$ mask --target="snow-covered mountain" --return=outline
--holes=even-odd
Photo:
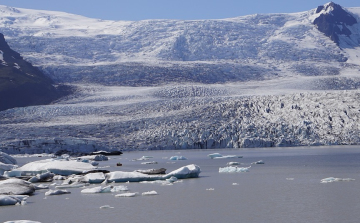
[[[0,150],[10,153],[54,152],[60,150],[80,152],[102,149],[123,149],[128,150],[151,149],[182,149],[331,145],[343,145],[360,144],[360,93],[360,63],[358,59],[360,39],[360,8],[344,8],[332,2],[309,11],[289,14],[248,15],[231,19],[186,21],[174,20],[118,21],[102,21],[64,13],[11,8],[0,5],[0,29],[5,35],[11,46],[57,81],[76,84],[78,91],[52,105],[11,109],[0,112]]]
[[[309,11],[287,14],[258,14],[227,19],[186,21],[178,20],[112,21],[100,20],[59,12],[32,10],[0,6],[0,29],[6,37],[10,45],[32,63],[39,67],[53,79],[59,82],[85,82],[121,85],[143,86],[177,82],[220,83],[237,81],[264,80],[287,76],[315,76],[340,75],[358,71],[360,62],[358,61],[360,34],[360,8],[344,8],[332,2]]]

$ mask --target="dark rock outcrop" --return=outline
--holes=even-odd
[[[10,108],[44,104],[48,104],[57,99],[69,93],[71,89],[63,86],[55,87],[51,79],[47,77],[39,70],[26,61],[16,52],[11,49],[5,40],[4,35],[0,33],[0,111],[5,110]]]
[[[339,35],[349,36],[353,33],[347,28],[357,23],[357,20],[350,13],[343,9],[340,5],[331,2],[323,6],[319,6],[316,11],[317,14],[320,14],[314,21],[313,23],[319,31],[323,33],[336,43],[339,46]]]

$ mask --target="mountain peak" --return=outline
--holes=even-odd
[[[330,2],[326,4],[318,7],[315,13],[317,14],[313,24],[317,26],[318,30],[323,33],[327,36],[337,44],[339,45],[339,35],[350,36],[352,33],[348,27],[353,25],[357,23],[356,18],[347,11],[345,10],[339,5],[333,2]]]

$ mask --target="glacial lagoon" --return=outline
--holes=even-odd
[[[164,168],[169,172],[189,164],[195,164],[201,167],[200,177],[181,180],[172,184],[148,183],[114,183],[118,185],[128,186],[128,193],[139,193],[134,197],[114,197],[121,192],[97,194],[85,194],[80,192],[85,188],[68,188],[71,194],[45,196],[46,190],[39,190],[27,200],[27,204],[18,206],[0,206],[0,222],[15,220],[30,220],[44,223],[91,222],[145,222],[149,223],[162,222],[310,222],[357,222],[360,217],[360,146],[335,146],[328,147],[266,148],[231,150],[227,149],[211,150],[181,150],[124,152],[122,156],[111,156],[108,161],[99,162],[99,166],[111,171],[131,171],[139,169]],[[239,163],[238,167],[250,167],[248,172],[224,173],[219,173],[219,167],[226,167],[229,162]],[[226,155],[244,156],[242,158],[232,157],[225,159],[212,159],[207,156],[212,153],[219,153]],[[48,158],[34,156],[30,157],[16,158],[20,166],[31,161]],[[321,183],[321,180],[329,177],[354,179],[355,180]],[[141,164],[145,161],[133,161],[144,156],[153,157],[148,160],[150,164]],[[169,160],[173,156],[184,156],[187,160]],[[142,196],[143,192],[157,191],[157,195]],[[253,164],[261,159],[265,164]],[[86,188],[96,187],[101,185],[91,185]],[[120,162],[123,166],[115,166]]]

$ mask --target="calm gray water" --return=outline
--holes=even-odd
[[[129,198],[115,197],[115,193],[89,195],[79,193],[84,188],[76,189],[69,189],[72,194],[44,197],[45,190],[39,191],[28,199],[28,204],[23,206],[12,206],[0,207],[0,222],[25,219],[46,223],[55,222],[59,223],[78,222],[145,222],[149,223],[168,222],[310,222],[342,222],[360,222],[360,147],[308,147],[299,148],[228,150],[152,151],[126,153],[119,157],[112,157],[110,161],[101,162],[99,166],[109,166],[108,170],[117,170],[132,171],[136,169],[144,169],[165,167],[169,172],[187,164],[196,164],[200,166],[202,171],[200,178],[188,179],[170,186],[163,186],[159,184],[150,184],[134,183],[126,184],[131,192],[143,192],[153,190],[157,191],[159,195],[151,196],[140,196]],[[219,167],[225,167],[227,162],[240,161],[244,167],[260,159],[264,161],[265,165],[252,165],[250,172],[242,173],[218,173]],[[228,159],[210,160],[207,155],[214,152],[218,152],[224,155],[244,155],[243,159]],[[320,180],[328,177],[352,178],[356,181],[321,184]],[[141,165],[141,161],[135,162],[131,159],[138,158],[144,155],[150,156],[159,164]],[[189,160],[172,162],[167,159],[175,154],[185,156]],[[19,163],[24,163],[38,158],[17,158]],[[104,205],[111,205],[113,209],[99,209]],[[124,163],[122,167],[115,167],[116,162]],[[210,188],[215,190],[206,190]]]

